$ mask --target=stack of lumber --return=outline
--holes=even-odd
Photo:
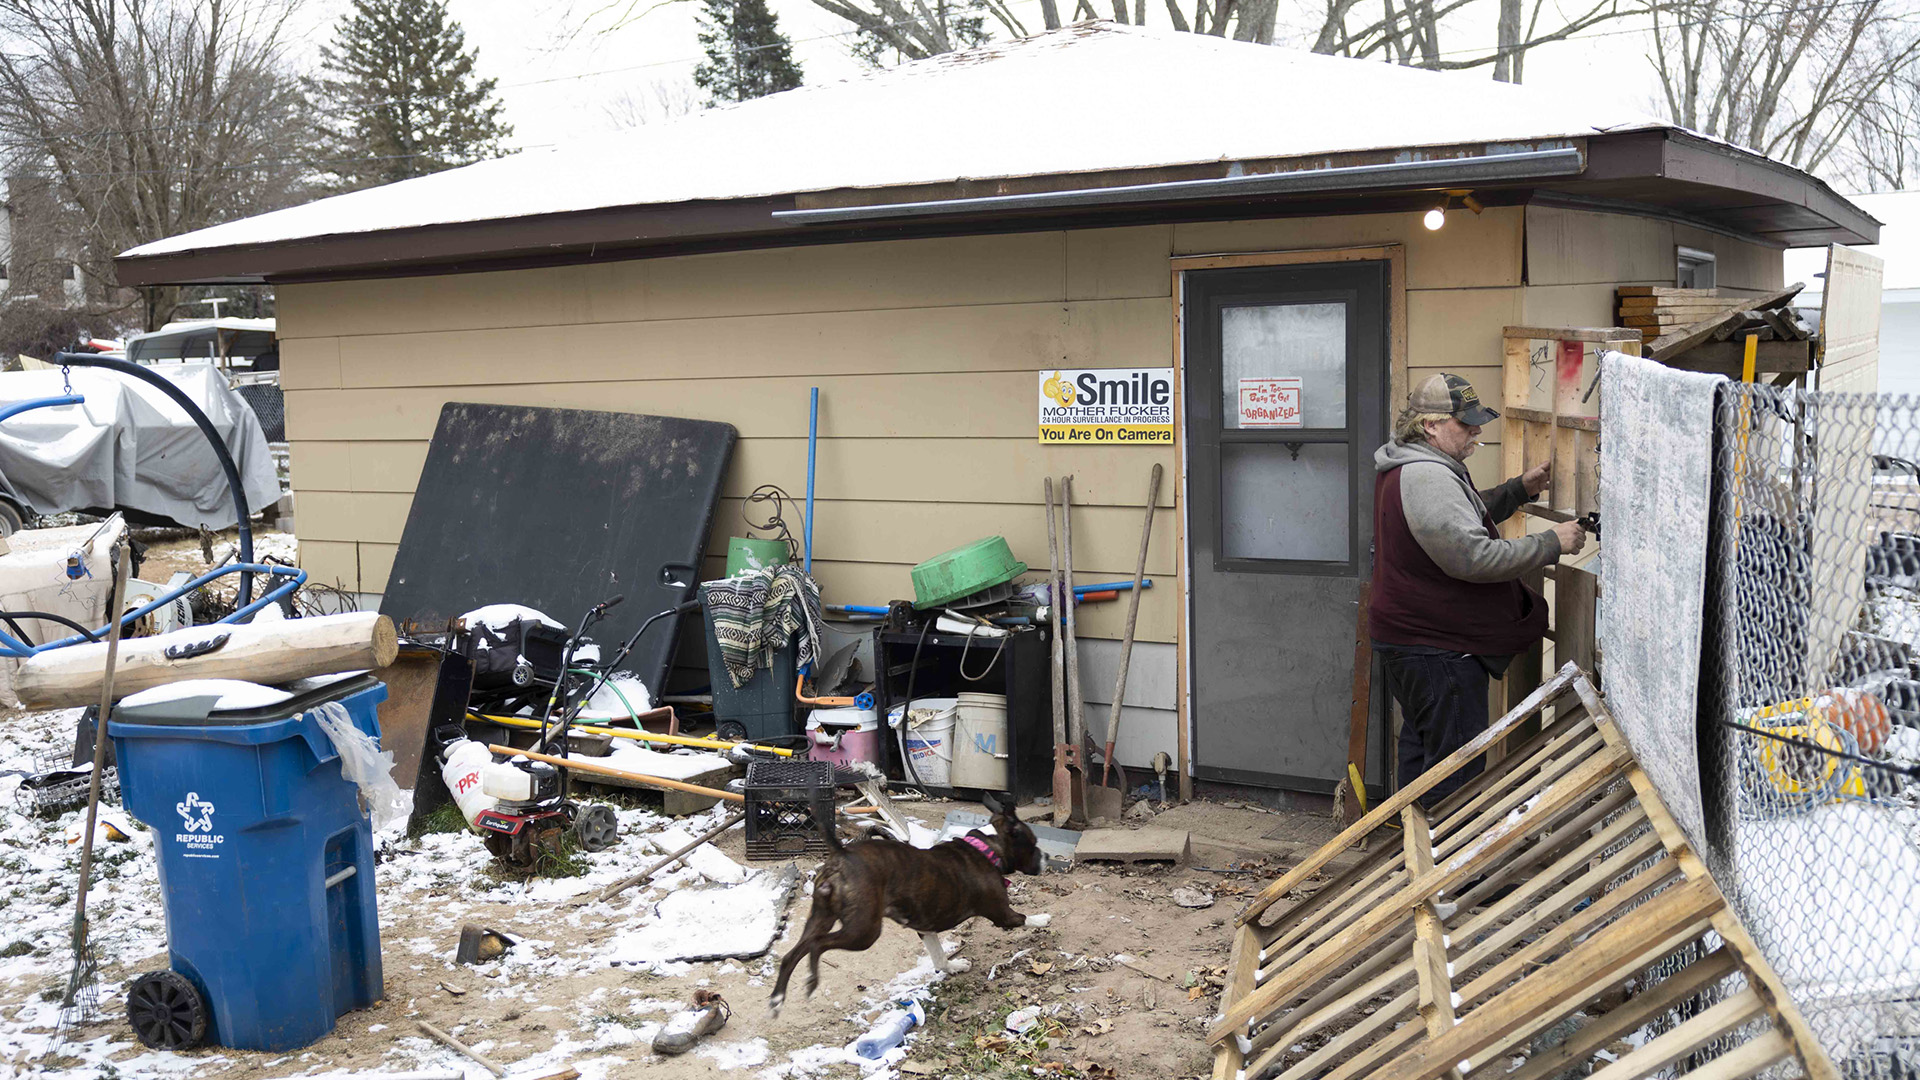
[[[1721,295],[1717,290],[1640,286],[1622,286],[1616,290],[1619,326],[1639,329],[1645,339],[1652,340],[1673,329],[1692,324],[1710,316],[1723,314],[1747,301],[1746,297]]]
[[[1625,285],[1617,290],[1621,326],[1639,330],[1645,342],[1644,356],[1678,367],[1739,375],[1748,338],[1758,341],[1756,372],[1791,375],[1809,371],[1815,354],[1812,331],[1789,304],[1803,286],[1798,284],[1763,296],[1725,296],[1714,291]]]
[[[1778,296],[1734,296],[1718,294],[1715,290],[1703,290],[1637,286],[1618,288],[1619,325],[1640,330],[1644,340],[1652,341],[1712,318],[1718,325],[1711,340],[1742,340],[1750,333],[1758,334],[1760,341],[1806,341],[1812,337],[1812,329]]]

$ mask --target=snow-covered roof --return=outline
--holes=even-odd
[[[578,144],[520,154],[199,230],[134,248],[127,258],[578,211],[810,192],[1428,147],[1531,142],[1668,125],[1584,96],[1494,82],[1484,72],[1442,73],[1163,30],[1089,22],[1020,40],[949,54],[852,79],[807,87]]]
[[[1883,291],[1920,290],[1920,190],[1846,195],[1849,201],[1881,222],[1880,243],[1854,249],[1876,255],[1884,261]],[[1827,256],[1826,247],[1789,249],[1785,254],[1785,278],[1788,282],[1801,281],[1807,284],[1806,294],[1816,296],[1823,293]]]

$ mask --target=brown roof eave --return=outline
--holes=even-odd
[[[866,189],[855,198],[829,193],[616,208],[365,233],[115,260],[121,284],[129,286],[375,278],[473,272],[704,252],[962,234],[1110,226],[1154,222],[1355,213],[1406,209],[1430,192],[1425,188],[1319,193],[1310,197],[1195,200],[1057,209],[1034,213],[968,213],[958,204],[987,193],[978,183],[960,189]],[[1810,175],[1755,155],[1671,129],[1642,129],[1585,138],[1586,168],[1575,176],[1506,179],[1501,195],[1482,187],[1493,203],[1527,201],[1530,188],[1617,199],[1619,213],[1681,214],[1733,234],[1797,246],[1811,242],[1873,243],[1878,238],[1878,223]],[[903,197],[910,201],[957,195],[955,213],[918,221],[804,225],[775,217],[775,212],[822,205],[869,205]],[[1215,176],[1234,170],[1233,162],[1102,174],[1097,178],[1033,177],[995,183],[994,192],[1097,187]],[[1348,164],[1328,159],[1290,163],[1306,167]],[[1249,169],[1274,163],[1240,163]]]
[[[623,250],[711,237],[741,237],[798,231],[773,219],[772,211],[793,208],[792,196],[759,199],[702,201],[660,206],[624,207],[389,230],[115,259],[119,285],[256,283],[323,276],[368,278],[475,269],[478,262],[542,259],[557,262],[590,260],[600,250]]]

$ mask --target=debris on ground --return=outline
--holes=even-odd
[[[1184,886],[1175,888],[1170,894],[1173,902],[1183,908],[1200,909],[1211,907],[1215,901],[1214,894],[1203,890]]]
[[[91,908],[101,966],[102,1013],[56,1040],[57,986],[65,978],[77,853],[64,842],[78,809],[33,818],[13,803],[13,788],[41,755],[70,748],[78,710],[14,715],[0,726],[0,896],[10,924],[0,935],[0,1062],[27,1062],[50,1080],[100,1080],[107,1076],[271,1080],[308,1074],[369,1077],[448,1072],[483,1080],[483,1067],[419,1031],[423,1019],[521,1079],[574,1071],[584,1080],[607,1080],[640,1068],[665,1080],[713,1072],[786,1080],[897,1076],[993,1075],[999,1069],[1071,1080],[1121,1076],[1191,1077],[1208,1072],[1204,1022],[1218,1007],[1218,978],[1228,960],[1217,914],[1165,902],[1175,887],[1215,893],[1216,876],[1162,865],[1095,864],[1013,880],[1016,910],[1054,915],[1051,927],[1008,932],[975,920],[943,937],[976,961],[971,972],[935,973],[917,936],[890,926],[866,953],[831,953],[816,997],[795,993],[775,1025],[747,1008],[680,1056],[655,1055],[652,1044],[697,989],[720,994],[735,1007],[765,999],[774,967],[807,914],[814,862],[746,865],[742,830],[723,830],[692,857],[602,902],[599,894],[730,819],[729,806],[672,819],[634,797],[616,806],[621,842],[602,852],[574,852],[569,876],[530,877],[503,872],[457,815],[446,831],[383,834],[376,866],[386,997],[371,1008],[342,1015],[334,1032],[303,1051],[278,1056],[213,1046],[174,1055],[138,1046],[121,1011],[124,988],[136,975],[166,967],[165,925],[149,828],[127,821],[131,839],[97,849]],[[752,959],[696,960],[647,944],[670,917],[711,943],[734,938],[761,951]],[[926,1016],[876,1061],[861,1059],[855,1044],[903,1001],[919,1002]],[[761,891],[749,909],[769,910],[790,873],[784,924],[749,926],[716,904],[733,890]],[[975,806],[897,799],[919,843],[933,843],[952,810],[977,815]],[[512,945],[474,964],[458,964],[454,944],[468,923]],[[1034,1006],[1040,1019],[1022,1036],[1006,1031],[1007,1015]],[[1209,866],[1237,866],[1234,855],[1207,849]],[[620,950],[633,950],[634,963],[612,963]]]

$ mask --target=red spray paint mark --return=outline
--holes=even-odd
[[[1579,341],[1563,341],[1559,343],[1560,347],[1557,371],[1558,379],[1563,382],[1576,380],[1579,376],[1584,358],[1584,345]]]

